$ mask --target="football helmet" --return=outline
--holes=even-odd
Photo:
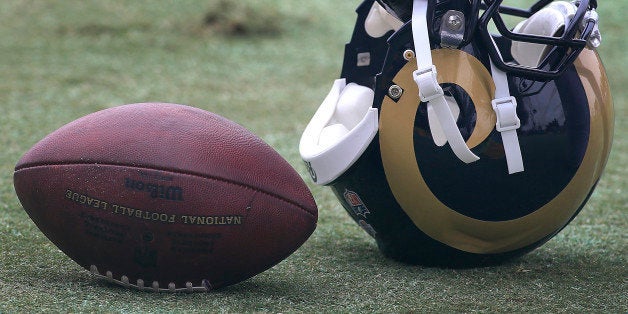
[[[502,0],[365,0],[357,9],[357,22],[350,41],[346,46],[341,74],[303,132],[299,149],[315,183],[330,186],[348,214],[375,240],[384,255],[407,263],[458,267],[492,264],[525,254],[549,240],[570,222],[583,207],[603,172],[611,147],[614,120],[611,95],[605,71],[596,50],[601,41],[595,0],[582,0],[571,2],[546,0],[536,1],[527,9],[504,5]]]

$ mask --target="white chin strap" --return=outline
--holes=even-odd
[[[465,163],[470,163],[480,159],[473,153],[466,144],[459,130],[449,105],[445,97],[444,93],[437,80],[437,71],[432,61],[427,19],[427,12],[428,0],[413,0],[412,27],[413,36],[418,70],[413,73],[414,80],[418,86],[420,101],[427,102],[428,116],[433,133],[442,134],[456,156]],[[520,122],[516,114],[516,99],[510,95],[506,73],[496,68],[491,61],[491,69],[496,87],[496,99],[492,102],[497,118],[496,129],[501,133],[509,171],[510,174],[523,171],[523,163],[516,131],[520,126]],[[435,143],[441,146],[444,140],[435,138]]]
[[[427,10],[428,0],[414,0],[413,6],[412,25],[412,29],[418,70],[414,71],[413,76],[415,81],[418,86],[420,100],[427,103],[428,115],[434,114],[442,129],[442,133],[456,156],[465,163],[470,163],[480,159],[472,152],[466,144],[459,130],[445,97],[444,93],[437,80],[437,71],[432,61],[427,20]]]
[[[501,135],[507,163],[509,174],[511,174],[524,171],[522,156],[516,130],[520,127],[520,121],[517,115],[516,110],[517,103],[515,98],[510,95],[506,73],[497,68],[491,59],[491,70],[496,89],[495,90],[495,99],[492,100],[492,107],[496,114],[496,129]]]

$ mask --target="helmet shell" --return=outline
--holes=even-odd
[[[440,147],[434,144],[427,116],[426,104],[419,100],[417,87],[412,78],[412,71],[416,69],[416,61],[404,57],[404,51],[413,49],[411,27],[407,24],[388,39],[386,57],[374,83],[375,97],[373,106],[379,110],[379,132],[358,161],[330,185],[348,214],[374,238],[385,255],[404,262],[428,265],[459,266],[490,264],[527,253],[550,239],[569,223],[583,207],[601,176],[610,151],[613,131],[613,112],[611,95],[604,68],[596,51],[587,48],[557,77],[549,80],[508,75],[510,94],[518,100],[517,113],[522,123],[517,132],[525,166],[525,172],[508,174],[501,136],[495,129],[495,116],[490,103],[495,91],[491,76],[488,53],[480,41],[474,40],[459,49],[432,47],[432,59],[438,70],[438,80],[448,96],[453,97],[460,109],[457,125],[467,144],[480,160],[470,164],[462,163],[446,144]],[[400,86],[404,93],[396,100],[387,94],[392,85]],[[350,78],[352,71],[345,66],[343,73]]]

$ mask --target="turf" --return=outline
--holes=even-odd
[[[628,11],[627,1],[601,2],[600,12],[604,42],[600,49],[610,78],[616,110],[615,144],[604,177],[582,213],[554,239],[530,254],[500,266],[457,270],[407,266],[383,258],[372,240],[348,218],[328,189],[310,185],[320,208],[319,228],[304,246],[279,265],[247,281],[210,294],[158,294],[129,291],[94,278],[68,258],[41,234],[22,209],[12,187],[13,167],[21,155],[38,140],[64,124],[93,111],[127,103],[157,101],[187,104],[218,113],[242,124],[271,144],[306,178],[306,171],[296,151],[300,134],[340,70],[345,41],[350,37],[358,1],[244,1],[244,7],[227,8],[229,1],[40,1],[0,1],[0,214],[0,312],[432,312],[628,312],[626,257],[628,253],[628,192],[626,182],[628,163],[627,80],[628,60],[623,13]]]

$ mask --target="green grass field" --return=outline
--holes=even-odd
[[[345,41],[349,41],[359,1],[295,1],[289,0],[247,1],[223,15],[210,14],[237,1],[56,1],[13,0],[0,2],[0,226],[0,313],[27,312],[473,312],[624,313],[628,311],[628,186],[628,105],[628,47],[624,31],[628,1],[600,1],[601,29],[605,40],[600,48],[611,82],[615,105],[616,123],[614,146],[604,177],[583,212],[561,233],[536,251],[501,266],[458,270],[408,266],[382,258],[374,242],[348,217],[328,189],[310,185],[320,209],[319,226],[309,241],[285,261],[258,276],[231,287],[208,294],[159,294],[131,291],[94,278],[57,249],[40,233],[19,204],[12,185],[13,167],[22,154],[43,137],[64,124],[94,111],[128,103],[156,101],[188,104],[223,115],[247,127],[274,147],[306,178],[307,172],[298,155],[298,142],[303,129],[340,71]]]

